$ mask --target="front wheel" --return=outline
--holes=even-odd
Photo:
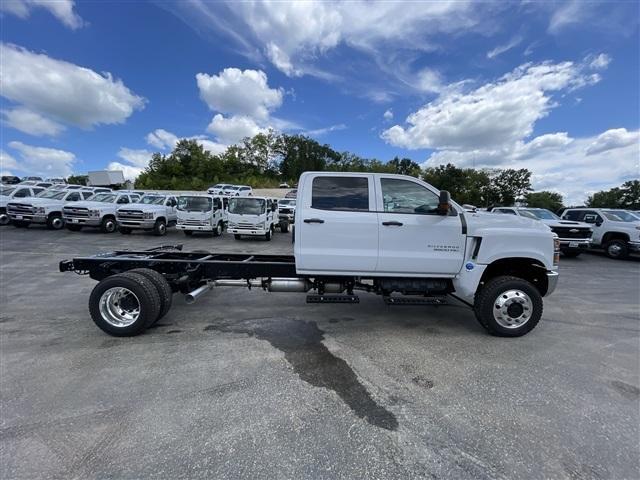
[[[102,220],[100,229],[104,233],[114,233],[117,228],[117,224],[116,222],[113,218],[107,217]]]
[[[478,322],[492,335],[504,337],[517,337],[527,334],[537,325],[541,318],[543,309],[542,296],[534,285],[523,279],[511,276],[498,276],[487,281],[476,294],[474,310]]]
[[[153,229],[153,234],[157,236],[162,236],[166,235],[167,231],[166,221],[160,219],[156,221],[156,222]]]
[[[219,222],[216,226],[213,231],[213,235],[214,237],[218,237],[222,235],[223,231],[223,229],[222,222]]]
[[[48,217],[46,224],[47,228],[51,230],[59,230],[63,228],[64,226],[64,222],[63,218],[59,215],[55,214],[53,214]]]
[[[265,235],[265,237],[266,241],[270,241],[272,238],[272,231],[270,228]]]
[[[605,248],[606,255],[610,258],[615,259],[622,259],[626,258],[629,254],[628,248],[625,242],[621,240],[613,240],[608,242]]]
[[[288,233],[289,231],[289,223],[285,221],[284,221],[280,223],[280,227],[281,233]]]

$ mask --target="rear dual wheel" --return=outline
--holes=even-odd
[[[111,335],[121,337],[138,335],[165,315],[171,307],[172,299],[172,290],[165,278],[159,273],[149,269],[135,269],[124,273],[113,275],[104,279],[98,283],[91,293],[89,301],[89,310],[93,321],[102,330]]]

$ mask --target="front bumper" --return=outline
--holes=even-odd
[[[269,230],[263,229],[265,228],[259,229],[247,229],[233,228],[229,227],[228,229],[227,227],[227,232],[232,234],[253,235],[257,236],[262,235],[266,235],[268,231]]]
[[[279,213],[279,218],[282,219],[286,219],[289,223],[293,223],[294,221],[294,214],[291,214]]]
[[[640,241],[629,241],[627,244],[629,250],[635,252],[640,251]]]
[[[559,276],[558,272],[554,271],[547,271],[547,290],[544,296],[548,296],[552,294],[555,290],[556,289]]]
[[[74,225],[78,225],[96,227],[101,226],[101,218],[85,218],[87,217],[82,218],[70,217],[63,216],[66,223]]]
[[[212,232],[215,228],[211,225],[191,225],[177,224],[175,228],[179,230],[196,231],[201,231]]]
[[[17,214],[9,213],[10,220],[19,221],[23,221],[31,223],[40,223],[44,224],[47,220],[46,216],[26,214],[27,215],[21,215]]]
[[[155,225],[155,220],[145,220],[141,221],[129,220],[123,220],[117,219],[118,226],[135,229],[153,229]]]
[[[560,246],[561,250],[566,249],[585,249],[589,248],[592,242],[592,238],[573,239],[569,238],[559,238]]]

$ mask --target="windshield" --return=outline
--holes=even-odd
[[[194,212],[207,212],[212,210],[213,203],[211,198],[207,197],[197,196],[182,196],[178,198],[178,204],[177,209],[181,211]]]
[[[226,184],[217,184],[210,188],[217,189],[223,189],[229,186]]]
[[[15,192],[15,187],[0,187],[0,195],[4,195],[6,196],[10,195],[14,190]]]
[[[41,198],[54,199],[61,200],[70,192],[64,191],[54,191],[46,190],[48,191],[44,191],[37,195],[37,197]]]
[[[103,193],[99,193],[90,197],[88,200],[98,202],[110,203],[114,203],[116,199],[116,195],[114,194]]]
[[[560,218],[556,215],[550,211],[545,209],[520,209],[521,216],[526,216],[530,218],[550,220],[559,220]]]
[[[296,200],[294,199],[280,199],[278,202],[279,205],[286,206],[295,206],[296,204]]]
[[[162,205],[165,201],[165,197],[163,196],[151,195],[145,195],[145,196],[141,198],[138,202],[138,203],[145,204]]]
[[[225,185],[223,188],[223,190],[234,190],[238,187],[236,187],[232,185]]]
[[[234,214],[238,214],[259,215],[265,213],[266,200],[262,199],[250,198],[243,197],[241,198],[232,198],[229,202],[229,207],[228,212]]]
[[[603,213],[606,218],[611,221],[624,222],[634,222],[639,220],[634,215],[630,213],[625,211],[613,210],[603,210]]]

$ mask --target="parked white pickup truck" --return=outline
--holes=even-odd
[[[280,219],[286,219],[290,225],[294,223],[296,204],[296,199],[291,199],[284,198],[278,200],[278,213]]]
[[[592,246],[604,249],[608,257],[616,259],[624,259],[632,252],[640,252],[640,220],[633,214],[625,210],[617,209],[586,208],[571,208],[563,211],[562,219],[582,221],[590,225],[593,229],[593,235]]]
[[[270,199],[265,197],[255,197],[233,197],[229,199],[228,214],[228,232],[234,234],[234,239],[239,240],[243,236],[263,236],[266,240],[270,241],[277,225],[283,233],[288,232],[288,222],[279,219],[276,203]]]
[[[159,236],[166,235],[167,228],[176,224],[177,220],[177,200],[175,196],[162,194],[146,194],[137,203],[133,203],[125,206],[119,206],[116,210],[116,218],[119,230],[123,234],[129,234],[135,229],[139,229],[147,231],[152,231],[154,235]]]
[[[227,224],[227,213],[223,205],[223,200],[220,196],[206,195],[185,195],[178,196],[177,213],[177,221],[176,228],[183,231],[185,235],[189,236],[196,232],[206,232],[211,233],[215,236],[221,236]]]
[[[117,229],[116,216],[116,210],[118,206],[138,202],[140,197],[135,194],[131,194],[127,192],[97,193],[85,201],[74,202],[63,206],[62,213],[67,229],[71,231],[79,231],[84,227],[99,227],[103,233],[112,233]]]
[[[188,304],[210,291],[222,287],[251,287],[273,292],[307,292],[307,303],[359,303],[359,293],[366,292],[381,295],[388,305],[442,305],[452,297],[473,308],[478,321],[490,334],[512,337],[524,335],[537,325],[542,315],[543,297],[554,292],[558,277],[559,241],[547,226],[537,221],[503,215],[469,214],[449,198],[449,194],[412,177],[398,175],[332,172],[307,172],[300,176],[297,203],[294,256],[275,255],[184,252],[178,247],[161,247],[145,251],[117,251],[61,261],[59,271],[83,271],[99,282],[92,292],[89,301],[90,314],[97,326],[111,335],[124,336],[139,334],[169,311],[173,292],[184,292]],[[250,215],[262,215],[267,199],[241,197],[230,200],[230,210],[247,206]]]
[[[499,213],[515,215],[540,221],[548,226],[559,238],[561,252],[567,257],[576,257],[590,247],[593,231],[590,225],[582,222],[568,220],[564,220],[549,210],[540,208],[522,207],[496,207],[491,210],[492,213]]]
[[[7,204],[11,201],[29,197],[33,197],[45,190],[45,187],[29,186],[23,186],[19,184],[15,185],[0,185],[0,225],[8,225],[10,222],[10,218],[7,212]]]
[[[51,229],[58,230],[64,227],[64,220],[62,214],[62,209],[65,204],[71,202],[75,202],[89,198],[95,193],[93,191],[81,188],[74,190],[46,190],[42,192],[36,197],[27,198],[21,201],[12,201],[7,204],[7,212],[13,225],[20,228],[25,228],[32,224],[46,224],[47,228]]]

